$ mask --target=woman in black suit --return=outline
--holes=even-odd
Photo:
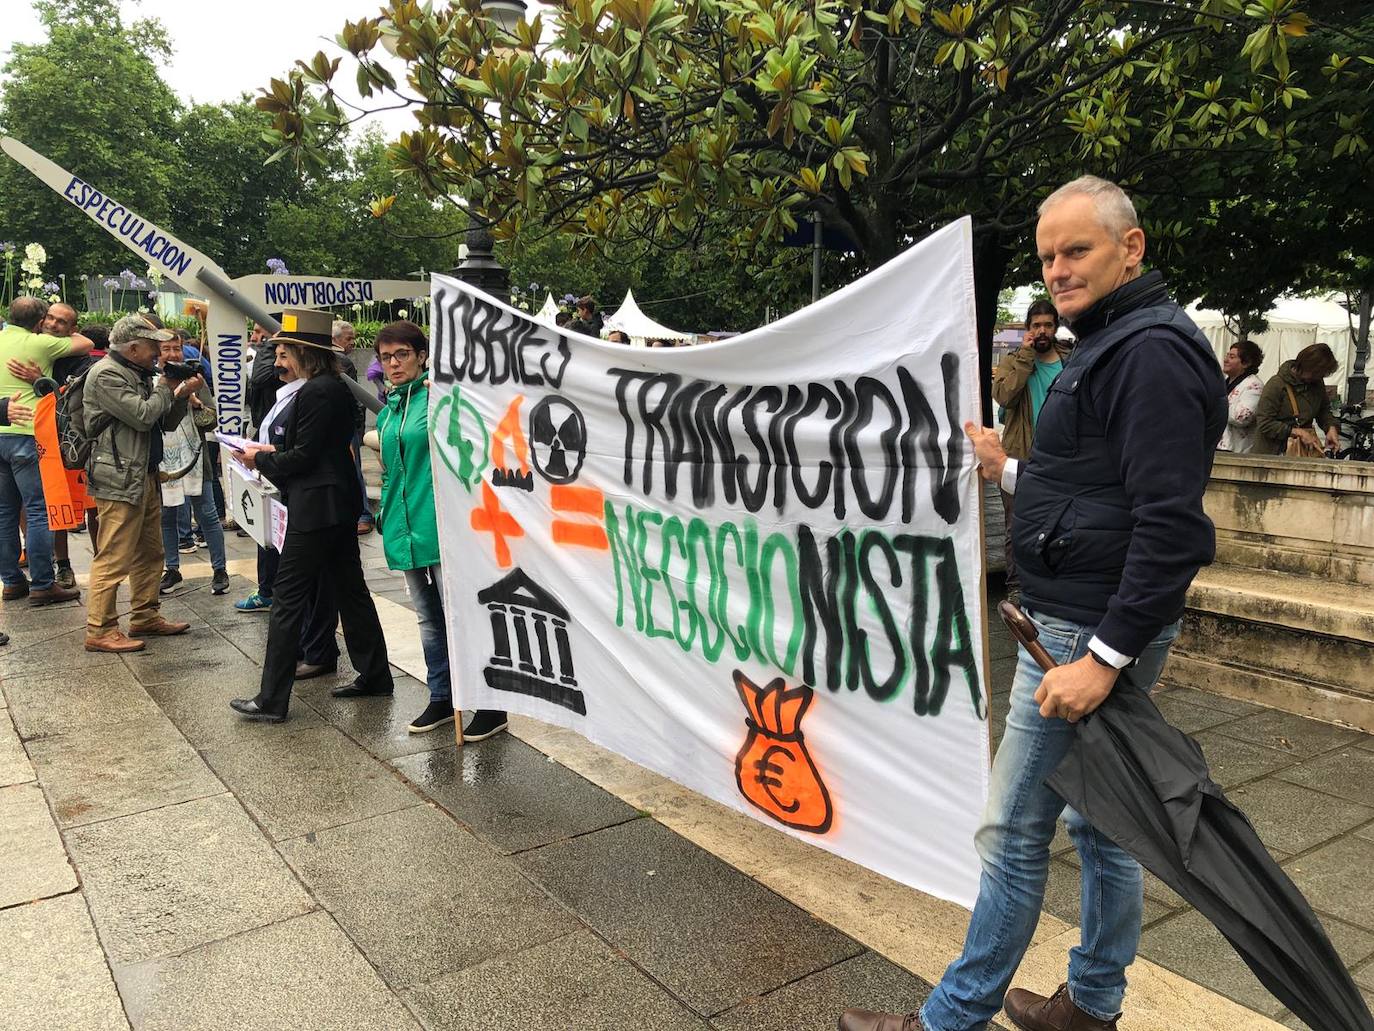
[[[332,690],[337,698],[392,694],[393,684],[380,623],[363,575],[356,530],[361,507],[351,450],[354,428],[354,404],[351,390],[342,382],[341,351],[332,344],[332,318],[327,312],[288,308],[282,315],[283,330],[272,339],[285,345],[286,357],[304,381],[293,402],[281,447],[253,444],[240,461],[259,471],[281,490],[288,512],[287,531],[279,562],[260,690],[255,699],[233,699],[231,707],[246,718],[279,722],[287,715],[302,627],[321,577],[336,599],[349,656],[359,675],[352,684]]]

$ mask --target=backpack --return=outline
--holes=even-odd
[[[61,388],[56,402],[55,415],[58,443],[64,467],[71,470],[84,469],[90,457],[94,441],[109,425],[108,420],[97,427],[87,427],[83,404],[85,383],[90,370],[90,366],[71,379]]]

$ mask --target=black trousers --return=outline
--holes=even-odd
[[[320,576],[317,580],[315,596],[308,607],[298,653],[298,660],[314,665],[328,665],[336,661],[339,654],[336,638],[339,617],[332,591],[324,578]],[[265,598],[272,599],[281,556],[274,550],[259,547],[257,555],[258,594]]]
[[[321,586],[331,593],[342,623],[346,647],[353,666],[359,673],[359,683],[382,691],[393,685],[385,643],[372,597],[364,581],[355,525],[351,523],[312,531],[288,529],[275,579],[267,648],[257,702],[264,711],[285,715],[288,708],[303,629]]]

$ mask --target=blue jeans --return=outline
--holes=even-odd
[[[0,578],[5,586],[18,586],[26,581],[18,562],[21,550],[18,528],[21,509],[26,517],[25,549],[32,589],[47,590],[54,586],[53,540],[41,481],[36,443],[32,434],[0,434]]]
[[[162,507],[161,523],[166,569],[179,570],[180,557],[178,550],[180,535],[180,515],[188,506],[194,511],[197,522],[205,536],[211,560],[212,569],[218,571],[226,568],[226,555],[224,534],[214,503],[213,494],[207,482],[200,495],[187,495],[184,505]]]
[[[452,704],[449,657],[440,584],[440,566],[436,565],[403,572],[416,610],[427,673],[427,682],[430,692],[431,701]]]
[[[1120,1012],[1126,986],[1125,969],[1134,959],[1139,940],[1143,903],[1142,872],[1134,860],[1091,827],[1044,784],[1074,740],[1074,727],[1062,719],[1041,717],[1034,697],[1044,674],[1024,649],[1020,649],[1004,734],[993,765],[987,808],[975,841],[982,865],[980,889],[961,956],[952,963],[920,1013],[926,1031],[972,1031],[983,1028],[999,1009],[1040,918],[1050,859],[1050,846],[1060,814],[1082,862],[1081,939],[1069,956],[1068,985],[1074,1004],[1094,1018],[1108,1022]],[[1061,665],[1083,657],[1095,629],[1028,611],[1049,654]],[[1149,644],[1135,666],[1122,671],[1114,690],[1152,690],[1180,627],[1174,622]]]

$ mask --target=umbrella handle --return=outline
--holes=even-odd
[[[998,604],[998,613],[1012,635],[1026,650],[1042,669],[1047,672],[1058,665],[1038,640],[1038,631],[1031,620],[1015,605],[1008,601],[1004,600]]]

